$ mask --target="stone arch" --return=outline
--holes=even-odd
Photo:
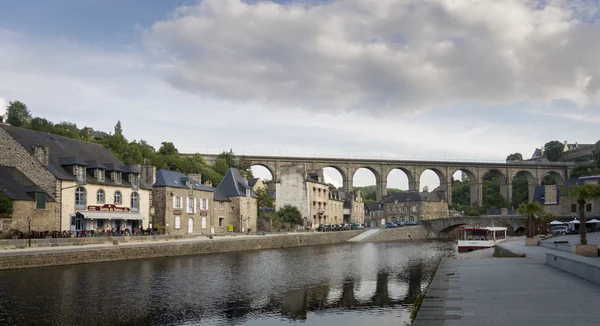
[[[456,238],[456,230],[460,227],[467,225],[469,224],[465,222],[458,222],[453,224],[452,224],[443,228],[443,229],[439,231],[437,235],[438,239],[447,239],[451,238],[452,239]]]
[[[494,203],[495,207],[491,207],[498,210],[498,212],[492,215],[501,215],[501,208],[507,208],[510,206],[511,196],[511,188],[509,187],[508,176],[503,172],[498,169],[492,169],[494,168],[482,171],[480,180],[481,186],[482,195],[481,200],[482,200],[481,205],[485,207],[486,200],[495,202],[498,201],[498,203]],[[487,183],[486,180],[489,177],[496,178],[499,184],[498,191],[504,200],[504,202],[494,194],[496,190],[494,189],[487,189],[486,186]]]
[[[397,166],[393,166],[389,168],[385,177],[386,182],[390,183],[389,182],[390,174],[395,170],[401,171],[406,177],[408,181],[408,186],[407,190],[411,190],[415,189],[415,176],[413,172],[412,172],[408,169],[404,167]]]
[[[353,177],[352,175],[352,179],[358,170],[363,169],[369,170],[375,177],[375,182],[378,183],[381,181],[381,174],[378,170],[367,165],[358,165],[357,168],[352,171]]]
[[[449,176],[448,185],[448,191],[447,196],[449,205],[452,206],[455,204],[453,192],[454,182],[454,176],[457,172],[461,172],[465,174],[468,180],[469,184],[469,205],[472,206],[477,205],[479,201],[478,196],[479,187],[478,186],[478,179],[476,174],[471,169],[465,168],[454,168]],[[462,182],[466,182],[466,180],[460,180],[462,184]]]
[[[435,174],[438,178],[439,182],[439,186],[441,190],[442,194],[442,200],[447,201],[447,186],[448,178],[441,169],[433,167],[424,167],[420,172],[419,170],[418,175],[415,176],[418,181],[418,186],[415,191],[421,191],[422,188],[420,184],[421,182],[421,178],[423,174],[425,171],[429,170],[435,173]],[[434,190],[435,189],[429,189],[430,192]]]
[[[271,180],[276,180],[277,176],[276,175],[276,171],[274,167],[272,167],[265,163],[256,162],[251,164],[251,169],[256,166],[264,168],[269,172],[271,176]],[[253,174],[254,174],[256,178],[257,174],[253,169]],[[262,176],[261,179],[265,180],[264,176],[263,178]]]
[[[549,175],[553,177],[556,185],[564,185],[565,183],[565,178],[561,173],[557,171],[552,170],[550,171],[544,171],[544,174],[542,178],[542,183],[547,175]]]
[[[524,177],[527,181],[527,201],[531,202],[533,200],[535,188],[537,184],[537,181],[533,171],[522,169],[519,170],[514,170],[511,175],[511,181],[512,185],[511,190],[511,206],[516,209],[519,203],[522,202],[521,193],[524,190],[520,189],[522,187],[520,178]]]
[[[331,168],[337,171],[340,175],[342,179],[341,181],[343,189],[348,191],[352,189],[352,179],[349,180],[347,171],[345,169],[334,164],[324,164],[317,167],[318,170],[323,170],[324,176],[325,174],[325,170],[323,169],[330,168]]]

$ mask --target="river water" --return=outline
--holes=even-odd
[[[455,255],[456,247],[452,242],[389,242],[385,243],[352,243],[273,250],[255,251],[166,258],[6,271],[0,272],[0,325],[274,325],[287,324],[352,326],[357,325],[403,325],[410,320],[410,307],[415,297],[425,290],[441,257]]]

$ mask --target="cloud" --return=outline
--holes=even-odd
[[[502,104],[528,100],[544,103],[557,99],[568,99],[580,105],[598,104],[600,100],[600,64],[598,60],[600,25],[596,18],[599,5],[593,2],[539,1],[478,1],[456,0],[434,1],[389,0],[383,1],[357,0],[332,1],[314,6],[299,4],[279,4],[267,1],[247,2],[240,0],[204,0],[195,5],[179,8],[169,19],[156,22],[145,35],[145,44],[150,51],[167,62],[162,72],[170,84],[187,92],[245,102],[252,101],[273,109],[283,109],[293,106],[320,111],[355,111],[385,113],[447,107],[463,103]]]

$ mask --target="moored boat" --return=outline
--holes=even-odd
[[[460,234],[458,242],[458,252],[461,253],[471,252],[471,251],[493,247],[497,244],[507,240],[507,227],[466,227],[460,229]]]

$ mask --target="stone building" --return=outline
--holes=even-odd
[[[216,232],[249,232],[257,230],[257,221],[258,203],[257,196],[237,169],[230,168],[214,191],[214,201],[213,210]]]
[[[154,226],[160,225],[165,227],[165,233],[172,235],[211,233],[215,232],[215,223],[213,205],[213,200],[215,189],[202,184],[200,174],[191,174],[186,176],[182,173],[168,170],[158,170],[156,173],[156,180],[153,186],[153,200],[155,211],[153,220]]]
[[[383,208],[383,215],[386,222],[395,221],[406,221],[417,222],[421,220],[443,218],[448,217],[448,204],[435,193],[423,192],[401,192],[388,197],[382,204]]]
[[[340,189],[335,191],[337,197],[343,200],[343,220],[339,223],[356,223],[360,224],[364,223],[364,216],[365,212],[364,205],[359,189],[352,192],[347,192]]]
[[[579,144],[578,142],[572,143],[568,143],[568,141],[563,141],[563,159],[567,159],[572,160],[578,158],[584,157],[588,157],[594,155],[598,150],[600,145],[600,141],[595,144]],[[539,160],[543,158],[545,153],[545,146],[539,147],[541,148],[536,148],[530,159],[533,160]]]
[[[560,219],[574,219],[579,217],[578,212],[578,205],[575,199],[568,199],[561,188],[555,185],[543,185],[541,186],[536,186],[534,193],[534,201],[537,201],[543,205],[544,211],[553,215]],[[596,199],[586,204],[586,218],[600,218],[600,199]],[[600,176],[591,176],[589,177],[583,177],[575,179],[567,179],[565,183],[566,187],[576,184],[582,185],[586,183],[591,183],[596,184],[600,183]]]
[[[382,220],[384,220],[383,208],[383,204],[375,202],[371,202],[369,203],[365,203],[365,223],[372,227],[379,226],[383,225]]]
[[[12,202],[12,213],[4,215],[0,214],[0,238],[8,236],[11,230],[15,230],[26,233],[29,229],[29,225],[28,218],[31,217],[31,231],[53,231],[59,228],[57,216],[59,209],[56,204],[56,200],[17,169],[13,167],[0,166],[0,194],[9,198]]]
[[[151,188],[139,179],[140,172],[136,167],[126,166],[102,145],[0,124],[0,165],[16,168],[57,202],[58,209],[54,215],[57,230],[97,230],[113,228],[125,228],[148,227],[151,211],[150,202]]]

